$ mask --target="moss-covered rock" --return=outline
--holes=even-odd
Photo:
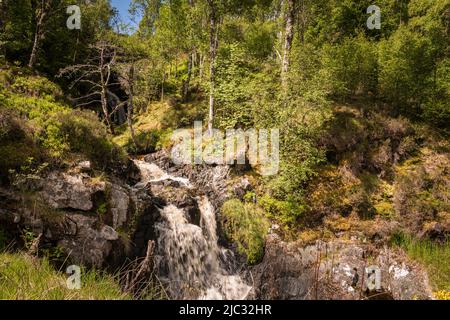
[[[228,238],[237,244],[238,252],[245,255],[249,264],[256,264],[263,258],[264,250],[265,238],[268,232],[269,226],[269,221],[265,218],[263,210],[257,206],[251,203],[243,203],[236,199],[225,201],[221,209],[224,230]]]

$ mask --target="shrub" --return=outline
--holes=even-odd
[[[395,215],[395,210],[392,203],[390,202],[384,201],[374,205],[374,207],[377,213],[378,214],[382,217],[388,219],[390,219],[394,217]]]
[[[125,161],[125,153],[115,144],[111,140],[106,128],[98,119],[95,113],[88,111],[74,110],[70,112],[63,112],[56,115],[52,126],[50,126],[50,130],[46,132],[47,140],[50,136],[49,144],[52,140],[66,143],[71,152],[83,154],[87,157],[98,167],[104,169],[110,166],[114,166]]]
[[[13,92],[24,95],[28,96],[41,98],[50,102],[54,102],[58,99],[62,97],[62,90],[54,83],[47,79],[43,77],[37,76],[29,76],[19,75],[14,78],[14,82],[12,86]]]
[[[11,110],[0,109],[0,181],[6,182],[10,170],[18,170],[21,166],[25,165],[30,158],[41,159],[42,155],[33,138],[33,132],[29,127],[26,122],[17,117]]]
[[[361,33],[358,36],[344,39],[339,45],[324,46],[324,52],[323,65],[326,70],[332,74],[330,81],[332,88],[332,92],[340,96],[345,97],[359,93],[365,94],[376,91],[377,83],[377,73],[378,69],[376,44],[367,40]]]
[[[136,133],[135,137],[137,145],[137,149],[134,143],[130,133],[128,131],[118,140],[119,145],[123,146],[127,152],[137,154],[142,154],[154,152],[156,150],[169,146],[171,141],[172,131],[171,129],[153,129],[146,131],[141,131]]]
[[[221,209],[224,229],[228,238],[236,243],[238,247],[238,252],[246,256],[248,264],[255,264],[261,261],[264,254],[264,250],[265,238],[268,232],[269,224],[268,220],[264,216],[264,211],[259,207],[251,203],[243,203],[237,199],[232,199],[224,203]]]
[[[295,226],[299,219],[306,210],[306,206],[296,201],[289,201],[291,200],[284,201],[278,200],[268,195],[263,195],[257,202],[264,208],[268,215],[268,217],[272,218],[276,220],[289,228]]]
[[[73,154],[83,154],[99,168],[104,168],[124,162],[125,155],[121,149],[113,143],[105,127],[92,112],[66,109],[65,107],[36,98],[23,98],[35,101],[35,110],[32,104],[26,114],[33,120],[27,121],[16,116],[21,112],[20,105],[16,105],[19,109],[13,110],[8,108],[0,110],[0,167],[0,179],[5,182],[10,170],[18,171],[31,157],[37,162],[43,161],[56,162],[69,158]],[[52,105],[47,111],[39,112],[41,102]]]

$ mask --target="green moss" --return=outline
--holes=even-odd
[[[170,129],[152,129],[148,131],[137,131],[135,138],[138,146],[137,149],[128,130],[119,136],[115,137],[113,141],[130,153],[139,154],[149,153],[161,149],[170,147],[171,143],[171,139],[173,131]]]
[[[236,199],[232,199],[224,203],[221,210],[222,214],[224,230],[228,238],[237,244],[239,253],[245,255],[249,264],[256,264],[263,258],[264,250],[265,238],[267,234],[269,226],[269,222],[264,216],[264,211],[253,203],[243,203]]]
[[[395,215],[395,210],[392,203],[384,201],[385,202],[381,202],[375,205],[374,206],[375,209],[377,214],[384,218],[389,219],[393,218]]]
[[[274,198],[268,195],[265,195],[259,198],[258,202],[265,210],[269,218],[274,219],[281,223],[285,226],[289,228],[294,227],[299,219],[307,209],[305,205],[292,201],[282,201]]]
[[[103,169],[108,167],[125,161],[126,155],[121,148],[114,143],[109,135],[105,126],[99,122],[95,113],[87,111],[75,110],[71,112],[60,113],[55,117],[59,127],[58,137],[63,141],[69,145],[71,152],[80,153],[86,156],[98,167]]]

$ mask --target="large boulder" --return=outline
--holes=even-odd
[[[106,185],[104,181],[96,181],[86,174],[77,173],[71,174],[67,172],[52,171],[42,182],[42,188],[41,195],[52,208],[57,209],[69,209],[74,210],[89,211],[94,208],[94,195],[99,192],[104,193]]]
[[[8,230],[12,238],[17,239],[16,243],[20,246],[20,230],[25,228],[33,233],[36,237],[40,236],[40,247],[44,248],[60,246],[69,257],[69,261],[73,263],[98,268],[123,265],[126,257],[132,254],[131,241],[138,229],[138,223],[142,215],[148,215],[155,210],[152,205],[152,197],[148,190],[143,190],[132,188],[119,178],[112,176],[101,179],[92,176],[93,172],[87,169],[87,163],[63,171],[57,170],[49,172],[44,178],[38,179],[33,187],[34,193],[30,194],[0,190],[0,198],[7,206],[0,210],[0,221]],[[119,238],[118,229],[123,234]]]
[[[64,238],[58,241],[58,245],[65,249],[66,252],[69,256],[72,263],[76,263],[93,267],[100,268],[104,266],[114,247],[114,242],[119,240],[119,235],[112,227],[105,225],[97,226],[98,222],[96,217],[91,217],[79,214],[73,214],[69,217],[75,228],[73,235],[64,237]]]
[[[377,248],[370,245],[353,242],[336,241],[332,242],[318,242],[313,245],[305,246],[298,242],[286,243],[279,240],[272,234],[268,240],[264,259],[261,264],[254,267],[252,273],[255,280],[255,292],[258,299],[348,299],[352,300],[361,299],[429,299],[433,296],[426,275],[418,266],[412,263],[400,252],[394,251],[388,248]],[[379,271],[380,286],[376,285],[376,275]]]

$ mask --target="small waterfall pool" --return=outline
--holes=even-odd
[[[233,255],[222,254],[227,250],[219,246],[218,240],[216,214],[213,206],[206,196],[201,196],[196,198],[200,213],[200,226],[190,223],[185,211],[173,205],[168,205],[160,210],[161,220],[155,226],[157,237],[157,249],[166,267],[166,282],[172,298],[179,299],[232,300],[242,300],[247,298],[253,289],[237,274],[230,274],[223,265],[223,262],[233,258]],[[141,173],[142,180],[135,187],[144,187],[150,184],[166,180],[178,181],[181,188],[194,188],[189,180],[184,178],[171,176],[154,164],[136,160],[135,162]]]

